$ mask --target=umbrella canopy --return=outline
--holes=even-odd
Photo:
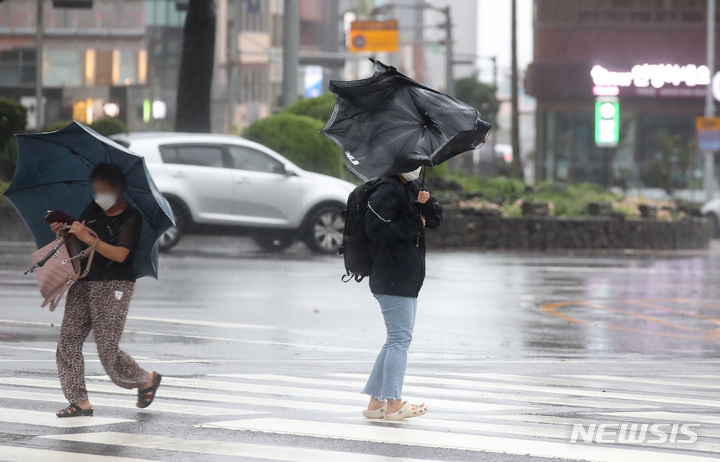
[[[94,198],[88,179],[93,167],[102,163],[112,163],[118,165],[125,173],[128,187],[125,196],[126,201],[141,214],[143,220],[141,237],[134,258],[136,277],[148,276],[157,278],[158,264],[158,249],[156,244],[159,237],[174,225],[173,217],[169,204],[156,187],[147,169],[144,158],[102,136],[83,124],[74,122],[61,130],[50,133],[17,135],[19,151],[18,164],[14,178],[5,195],[12,203],[32,232],[38,247],[44,246],[55,237],[44,219],[49,209],[57,209],[77,218]]]
[[[353,81],[330,81],[330,90],[337,98],[332,115],[321,132],[333,140],[344,151],[347,167],[364,180],[368,180],[411,171],[423,165],[433,167],[459,154],[476,148],[484,142],[492,125],[481,119],[477,110],[462,102],[425,86],[398,72],[395,68],[373,59],[374,73],[370,78]]]

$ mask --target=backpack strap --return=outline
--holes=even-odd
[[[379,181],[376,188],[385,183],[393,185],[395,189],[396,193],[396,204],[398,208],[405,208],[409,209],[408,205],[407,192],[403,183],[396,177],[392,176],[393,177],[386,177]]]

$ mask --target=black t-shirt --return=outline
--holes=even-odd
[[[114,216],[108,216],[102,208],[93,201],[82,214],[79,221],[85,221],[86,226],[96,232],[100,240],[110,245],[124,247],[130,250],[128,257],[121,263],[113,261],[96,252],[89,274],[82,280],[93,281],[105,281],[112,280],[135,281],[136,277],[133,264],[134,256],[140,237],[142,229],[142,219],[140,214],[129,205],[121,214]],[[87,260],[83,260],[83,268],[85,265]],[[83,244],[83,248],[88,247]]]

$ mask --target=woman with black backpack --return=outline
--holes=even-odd
[[[367,410],[362,413],[366,418],[383,418],[387,420],[400,420],[425,414],[428,410],[426,406],[402,402],[402,389],[407,361],[407,354],[412,338],[417,306],[417,298],[425,277],[425,249],[424,228],[437,228],[442,220],[442,207],[428,192],[422,189],[418,181],[420,169],[412,172],[386,178],[379,182],[370,195],[364,219],[365,231],[372,243],[372,262],[370,272],[370,289],[380,305],[387,331],[387,339],[378,356],[363,393],[371,396]]]

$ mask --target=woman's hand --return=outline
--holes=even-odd
[[[79,240],[88,245],[90,245],[94,242],[96,238],[91,234],[90,235],[89,229],[85,226],[85,222],[81,222],[75,221],[72,225],[69,231],[70,233],[75,235]]]
[[[420,217],[422,221],[423,227],[426,227],[426,218],[422,215],[420,215]]]
[[[418,197],[417,199],[419,203],[423,204],[427,202],[430,198],[430,196],[429,192],[422,190],[418,193]]]
[[[52,232],[53,232],[57,235],[62,234],[66,231],[65,228],[65,224],[60,222],[50,223],[50,228]]]

